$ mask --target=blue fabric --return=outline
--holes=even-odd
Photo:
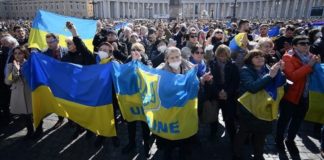
[[[199,63],[195,62],[193,58],[194,57],[190,57],[190,62],[199,66],[198,67],[197,75],[199,78],[205,74],[207,72],[208,72],[207,66],[206,65],[204,61],[205,60],[201,60],[201,62]]]
[[[273,26],[275,27],[271,27],[268,32],[268,36],[271,37],[275,37],[279,35],[280,33],[280,27],[278,26]]]
[[[84,66],[68,63],[61,62],[47,56],[42,53],[32,53],[28,61],[24,64],[23,69],[23,73],[29,85],[33,91],[40,86],[48,86],[51,90],[54,96],[60,98],[85,105],[92,106],[99,106],[108,104],[112,103],[112,79],[111,75],[112,69],[112,64],[96,65]]]

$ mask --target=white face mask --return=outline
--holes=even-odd
[[[100,58],[100,59],[104,59],[108,57],[108,53],[107,53],[103,51],[98,51],[97,53]]]
[[[158,49],[158,51],[162,53],[163,52],[168,48],[164,45],[163,46],[159,46]]]
[[[181,61],[179,61],[175,62],[169,63],[170,67],[172,67],[174,69],[179,69],[180,67]]]

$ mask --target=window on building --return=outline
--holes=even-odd
[[[71,5],[71,9],[73,9],[73,5]]]

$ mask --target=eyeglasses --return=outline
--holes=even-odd
[[[131,51],[133,51],[136,52],[134,51],[140,52],[143,50],[139,49],[131,49]]]
[[[202,52],[197,51],[193,53],[197,54],[204,54],[204,52],[203,52]]]
[[[298,42],[297,44],[302,46],[306,46],[311,44],[308,42]]]
[[[223,34],[223,32],[217,31],[217,32],[214,33],[218,34]]]
[[[199,36],[195,35],[192,35],[189,37],[193,38],[197,38]]]

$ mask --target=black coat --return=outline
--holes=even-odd
[[[115,43],[117,43],[118,49],[113,51],[113,54],[114,58],[122,62],[125,62],[127,60],[128,56],[128,49],[126,44],[118,41]]]
[[[83,65],[88,65],[95,64],[96,62],[96,60],[94,54],[91,53],[80,38],[78,37],[73,37],[73,41],[76,47],[77,51],[75,52],[74,53],[69,51],[69,52],[62,57],[61,61],[66,62],[68,62]]]
[[[240,80],[239,74],[239,70],[237,66],[232,60],[230,60],[225,64],[224,71],[224,77],[225,81],[223,85],[221,82],[221,79],[219,78],[221,75],[217,60],[216,59],[210,62],[209,63],[210,71],[213,76],[213,80],[212,84],[206,84],[205,87],[206,92],[206,96],[210,99],[218,100],[218,97],[219,93],[223,88],[225,92],[226,92],[228,96],[226,97],[236,99],[238,91]]]
[[[0,55],[0,95],[1,93],[0,100],[0,109],[1,111],[2,107],[6,107],[9,108],[10,101],[10,97],[11,93],[10,86],[9,86],[4,83],[5,77],[5,73],[4,73],[9,50],[5,50],[4,48],[1,48]]]

